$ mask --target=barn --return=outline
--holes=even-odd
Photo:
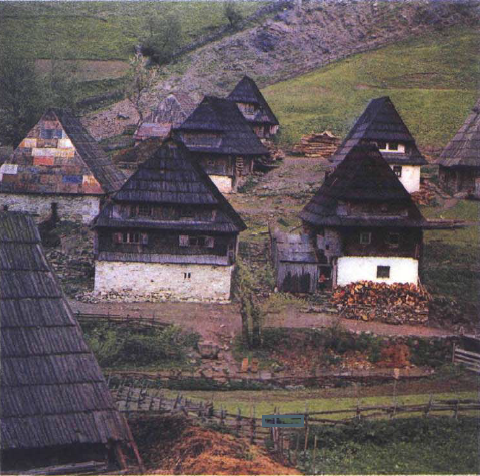
[[[235,102],[242,113],[251,126],[259,138],[272,138],[278,131],[279,123],[276,117],[253,79],[246,75],[239,81],[227,98]]]
[[[210,96],[206,96],[194,111],[179,128],[175,129],[176,137],[180,138],[194,157],[201,165],[221,192],[228,193],[235,191],[253,171],[255,159],[261,160],[269,157],[269,151],[260,141],[234,102],[227,99]]]
[[[376,144],[383,157],[396,174],[402,184],[409,193],[419,192],[421,166],[426,165],[427,162],[420,152],[412,135],[403,121],[390,98],[386,96],[371,100],[346,137],[334,154],[329,159],[335,167],[342,162],[353,147],[360,144]]]
[[[52,108],[47,110],[39,121],[16,148],[12,156],[0,166],[0,205],[2,209],[29,212],[43,219],[55,213],[61,218],[88,224],[99,212],[102,201],[110,194],[118,190],[125,180],[123,173],[115,167],[109,158],[76,117],[66,110]]]
[[[116,407],[96,359],[84,341],[80,328],[43,253],[38,230],[31,216],[15,212],[0,212],[0,274],[1,392],[0,396],[1,458],[2,472],[17,472],[54,466],[64,466],[59,475],[72,471],[76,473],[87,469],[97,472],[125,469],[131,457],[137,452],[137,464],[141,463],[127,423]],[[36,474],[45,474],[49,471],[41,471]]]
[[[457,133],[446,146],[437,162],[439,166],[439,176],[442,186],[448,191],[452,193],[465,193],[480,199],[480,98]]]
[[[96,293],[120,292],[127,295],[135,295],[140,298],[156,294],[165,299],[180,300],[225,301],[230,299],[232,274],[235,264],[238,245],[238,234],[246,228],[245,224],[183,144],[170,138],[139,168],[103,208],[93,224],[96,235],[95,252],[95,289]]]

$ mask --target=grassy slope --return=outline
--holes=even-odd
[[[478,58],[478,33],[471,29],[456,27],[444,31],[431,33],[423,37],[405,41],[373,51],[353,56],[308,74],[270,86],[263,91],[283,127],[282,142],[287,145],[298,141],[302,134],[328,129],[344,136],[371,98],[388,95],[392,98],[402,116],[421,146],[444,145],[461,124],[476,98],[480,69]]]
[[[214,29],[227,24],[222,2],[163,2],[22,2],[0,3],[0,40],[2,35],[13,41],[19,53],[28,54],[35,58],[50,58],[53,47],[57,56],[63,59],[77,59],[101,60],[126,59],[132,54],[132,49],[144,31],[146,18],[174,14],[181,19],[185,44]],[[245,1],[237,5],[244,16],[253,13],[263,3]]]

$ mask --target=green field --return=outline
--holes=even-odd
[[[400,42],[374,51],[356,55],[305,75],[267,87],[263,92],[282,125],[281,143],[290,144],[297,142],[303,134],[322,131],[327,129],[342,136],[346,134],[371,98],[389,95],[392,99],[420,146],[444,146],[462,123],[477,98],[477,92],[480,76],[480,64],[478,60],[478,30],[456,27],[431,33],[423,37]]]
[[[18,54],[37,59],[44,58],[51,58],[53,52],[57,58],[83,60],[102,60],[127,59],[132,53],[134,47],[145,32],[146,22],[149,17],[178,16],[182,24],[183,42],[185,44],[228,23],[224,13],[223,2],[167,2],[0,2],[0,41],[7,39],[13,43]],[[238,8],[245,17],[262,6],[262,2],[248,1],[238,2]]]

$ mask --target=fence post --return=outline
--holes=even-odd
[[[425,415],[424,413],[425,418],[427,418],[429,413],[431,409],[432,403],[432,395],[430,395],[430,398],[425,410]]]
[[[453,342],[452,355],[452,364],[456,363],[455,362],[455,358],[456,344],[457,343]]]
[[[316,461],[317,443],[317,435],[315,435],[314,438],[314,442],[313,459],[313,473],[315,476],[316,472]]]
[[[305,403],[305,432],[304,451],[304,459],[306,459],[306,452],[308,444],[309,427],[308,422],[308,405],[309,404]]]

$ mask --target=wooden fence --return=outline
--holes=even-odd
[[[103,322],[119,325],[125,325],[133,327],[153,327],[162,329],[167,327],[171,324],[160,321],[153,312],[152,317],[144,317],[146,316],[139,317],[126,315],[106,314],[82,313],[76,311],[75,316],[80,323]]]
[[[480,375],[480,354],[475,352],[467,351],[459,347],[454,344],[453,348],[452,359],[452,363],[458,363],[463,364],[467,369],[476,373]]]

